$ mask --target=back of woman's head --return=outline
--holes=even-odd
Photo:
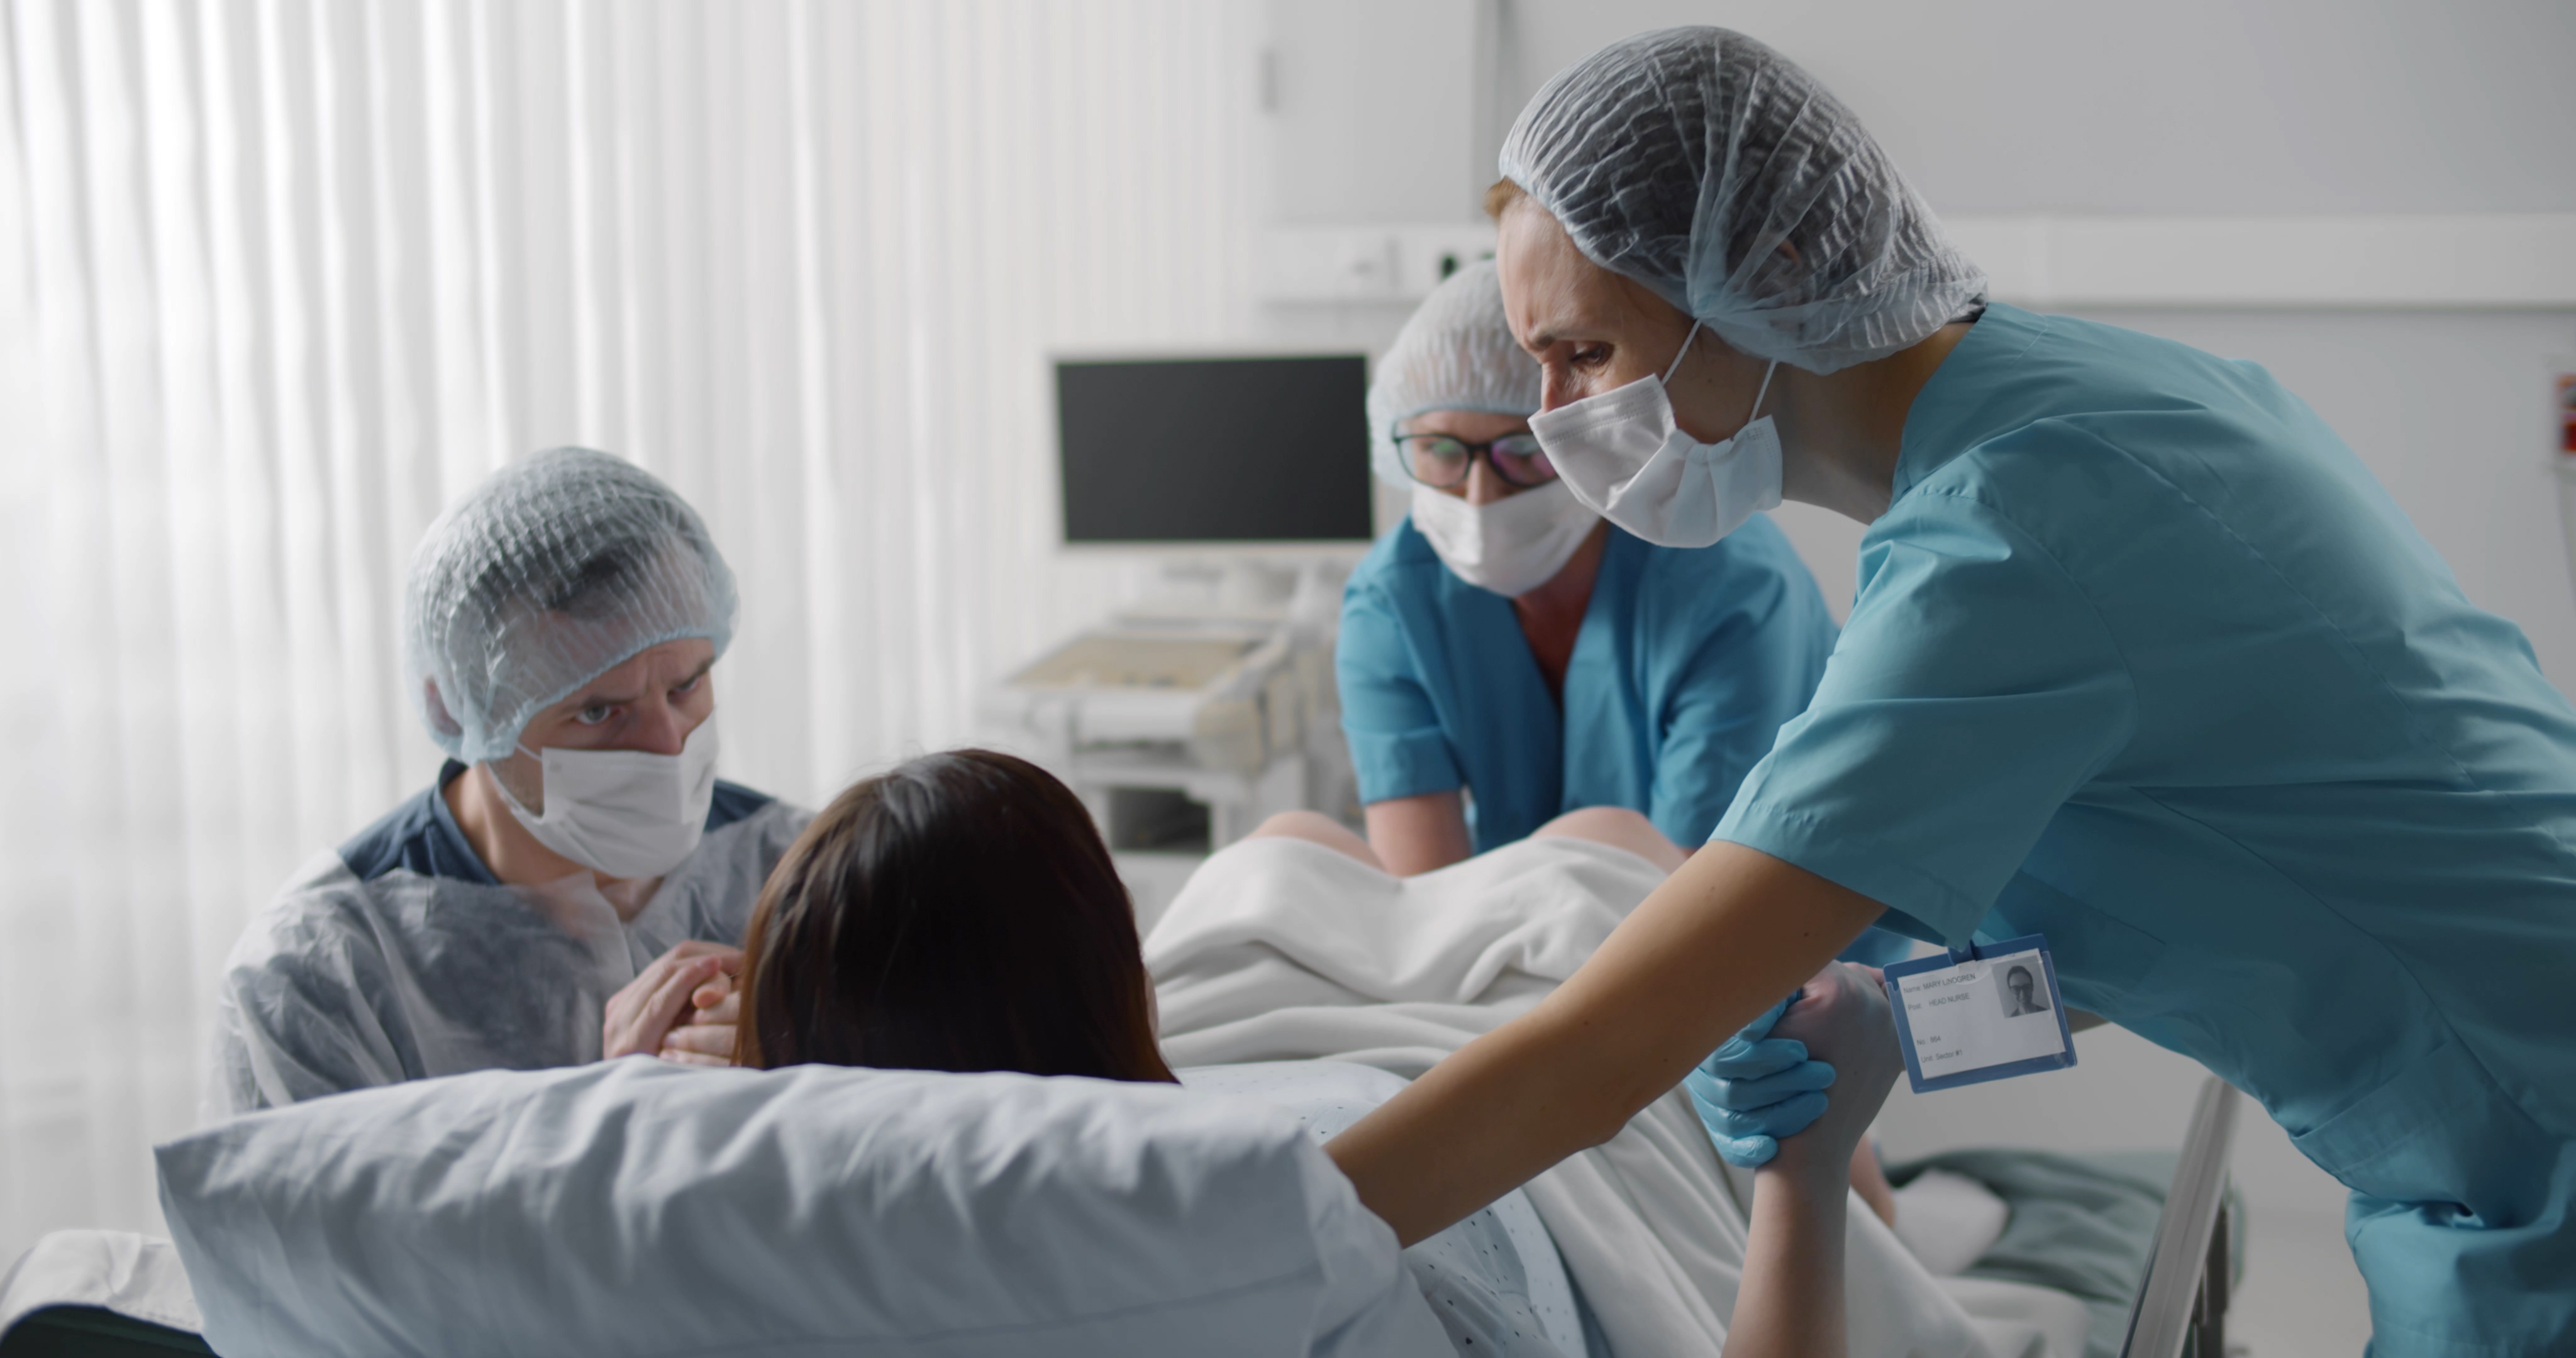
[[[783,858],[764,889],[747,937],[740,1063],[768,1068],[807,1063],[965,1071],[1007,1070],[1137,1080],[1171,1080],[1158,1051],[1131,903],[1084,806],[1062,783],[1027,761],[985,750],[961,750],[925,756],[849,788],[823,811]]]

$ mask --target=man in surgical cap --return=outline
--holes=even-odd
[[[718,724],[711,668],[731,638],[737,601],[732,577],[697,514],[666,485],[615,456],[569,447],[528,457],[497,472],[433,524],[412,561],[404,605],[405,680],[432,738],[451,756],[432,785],[299,873],[235,945],[221,989],[211,1116],[230,1115],[352,1089],[488,1068],[539,1069],[640,1052],[691,1063],[726,1064],[732,1048],[734,948],[764,880],[811,814],[714,777]]]

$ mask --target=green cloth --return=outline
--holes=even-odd
[[[195,1334],[130,1318],[102,1308],[83,1306],[58,1306],[32,1312],[0,1337],[0,1358],[169,1358],[175,1354],[211,1355],[214,1351]]]
[[[1972,1149],[1945,1153],[1889,1167],[1890,1182],[1901,1186],[1928,1169],[1939,1168],[1984,1184],[2009,1206],[2010,1217],[2002,1235],[1964,1275],[2047,1287],[2077,1297],[2091,1316],[2086,1358],[2119,1358],[2130,1310],[2148,1265],[2155,1232],[2178,1161],[2175,1151],[2140,1151],[2075,1155],[2015,1149]],[[2242,1275],[2245,1213],[2232,1183],[2225,1198],[2230,1226],[2231,1283]]]

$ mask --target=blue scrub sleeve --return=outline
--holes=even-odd
[[[1465,784],[1434,706],[1424,689],[1395,612],[1385,596],[1374,588],[1360,587],[1346,592],[1336,647],[1336,673],[1342,720],[1363,804],[1458,789]]]
[[[1819,655],[1831,648],[1833,625],[1818,605],[1814,619],[1798,617],[1798,600],[1776,580],[1771,598],[1759,608],[1734,612],[1701,642],[1671,686],[1676,694],[1656,752],[1649,818],[1675,843],[1689,849],[1707,842],[1749,772],[1770,751],[1782,726],[1804,710],[1815,680]]]
[[[2125,745],[2135,728],[2136,691],[2112,636],[2078,586],[2034,538],[1993,508],[1958,492],[1927,484],[1903,497],[1865,538],[1856,606],[1809,710],[1783,730],[1771,756],[1753,772],[1714,836],[1771,854],[1908,914],[1953,946],[1964,944],[2065,802]]]

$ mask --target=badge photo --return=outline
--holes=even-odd
[[[2046,937],[2034,934],[1887,966],[1883,973],[1912,1087],[1918,1094],[2072,1066],[2077,1063]]]

